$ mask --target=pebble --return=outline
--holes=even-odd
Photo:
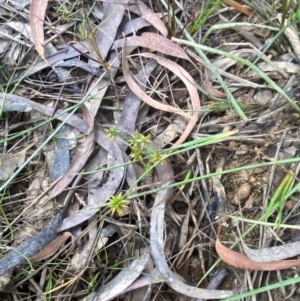
[[[246,182],[240,187],[238,191],[234,197],[232,201],[233,204],[238,205],[246,201],[248,198],[251,192],[251,188],[250,184]]]

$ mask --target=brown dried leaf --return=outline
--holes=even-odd
[[[30,9],[30,25],[32,30],[32,34],[34,45],[35,43],[35,48],[41,57],[45,60],[46,60],[45,56],[43,42],[44,44],[44,28],[43,28],[46,11],[48,3],[48,0],[32,0],[31,6]]]
[[[142,53],[141,56],[153,58],[154,59],[163,66],[171,71],[179,77],[185,84],[190,96],[193,110],[192,116],[186,128],[183,132],[182,136],[176,141],[175,145],[178,145],[184,142],[192,131],[198,120],[198,114],[201,108],[199,96],[198,92],[194,84],[194,80],[186,70],[173,61],[150,53]]]
[[[138,15],[140,15],[143,19],[149,23],[159,31],[162,35],[166,37],[168,33],[168,31],[166,27],[157,14],[155,13],[142,2],[139,0],[135,1],[129,1],[130,3],[126,7],[129,11],[133,12]]]
[[[101,59],[105,59],[107,56],[115,39],[118,28],[124,16],[125,6],[123,5],[124,1],[120,0],[116,0],[112,1],[106,1],[102,2],[104,15],[101,23],[96,33],[97,45],[101,54]]]
[[[143,47],[148,48],[153,51],[157,51],[165,54],[191,61],[190,59],[182,48],[165,37],[154,33],[146,32],[140,36],[136,36],[136,35],[126,38],[126,47]],[[115,47],[120,48],[124,45],[124,38],[115,42]],[[130,54],[127,51],[126,55]]]
[[[223,0],[223,3],[228,5],[232,7],[241,12],[250,17],[253,13],[253,10],[249,7],[245,5],[241,5],[241,4],[233,0]]]
[[[215,89],[212,84],[210,80],[206,68],[205,70],[205,78],[203,82],[203,87],[208,94],[214,97],[221,98],[225,98],[226,96],[226,94]]]
[[[190,117],[188,113],[186,113],[180,109],[175,108],[171,106],[162,104],[161,103],[156,101],[149,96],[145,93],[142,90],[139,86],[135,81],[129,72],[129,66],[127,60],[125,56],[125,49],[123,49],[122,56],[122,61],[124,77],[130,89],[141,99],[146,103],[151,106],[159,110],[170,112],[186,117]]]
[[[194,298],[215,299],[220,299],[232,296],[234,293],[233,291],[217,290],[210,290],[194,287],[186,284],[179,278],[177,274],[171,271],[165,257],[164,246],[165,242],[164,237],[164,216],[166,205],[166,201],[170,196],[171,191],[167,188],[168,184],[165,184],[165,189],[158,192],[151,212],[150,233],[150,241],[152,252],[152,257],[154,262],[162,277],[168,285],[178,293]],[[167,162],[163,165],[156,166],[156,171],[158,175],[159,181],[165,181],[172,178],[172,171],[169,163]]]
[[[54,240],[38,253],[34,256],[30,258],[30,261],[33,262],[38,262],[42,260],[46,259],[54,255],[65,242],[69,237],[72,237],[72,244],[74,243],[73,236],[70,232],[64,232],[63,234],[59,236]]]
[[[0,181],[4,181],[8,179],[18,167],[20,167],[25,161],[26,156],[26,152],[25,151],[21,151],[21,152],[13,154],[0,154]]]
[[[250,259],[247,255],[236,252],[226,247],[220,242],[219,237],[217,237],[216,244],[216,250],[221,259],[228,264],[233,266],[237,268],[253,270],[268,271],[282,270],[297,266],[300,266],[300,260],[283,260],[268,262],[257,262]]]

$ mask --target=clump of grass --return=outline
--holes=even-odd
[[[192,34],[196,33],[199,29],[207,20],[218,8],[222,2],[222,0],[220,0],[214,1],[211,0],[207,1],[204,7],[201,11],[199,15],[192,26],[190,27],[189,32],[191,34]],[[214,2],[212,6],[211,5],[212,2]]]
[[[122,216],[127,209],[130,202],[130,201],[125,198],[122,193],[121,191],[119,194],[111,197],[107,205],[111,213],[111,215],[114,215],[116,213],[120,216]]]
[[[161,164],[166,160],[167,156],[160,151],[153,148],[150,143],[151,139],[150,135],[145,136],[139,133],[132,135],[130,140],[129,141],[129,145],[131,150],[131,154],[130,156],[133,160],[138,161],[143,165],[146,170],[152,170],[156,165]]]

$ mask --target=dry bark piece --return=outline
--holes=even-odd
[[[59,212],[47,226],[44,230],[40,232],[37,236],[31,238],[20,244],[16,249],[9,252],[4,258],[0,260],[0,276],[15,267],[25,262],[35,255],[40,251],[47,245],[53,241],[57,236],[57,230],[61,224],[62,221],[65,214],[64,212]]]
[[[94,144],[95,132],[93,129],[90,134],[86,137],[85,141],[80,145],[78,147],[76,151],[76,153],[70,166],[65,172],[61,179],[59,181],[55,186],[51,192],[48,198],[48,200],[49,200],[53,198],[59,194],[69,185],[76,175],[83,167],[87,161],[94,148]]]
[[[207,289],[217,289],[218,287],[226,276],[228,275],[228,271],[224,269],[219,269],[221,270],[217,270],[212,276],[209,285],[208,284]],[[206,301],[203,299],[198,299],[195,301]]]
[[[66,124],[64,124],[58,131],[55,137],[55,149],[48,152],[46,152],[46,160],[53,183],[54,182],[59,179],[70,166],[70,149],[72,144],[71,139],[67,137],[67,134],[72,132],[73,128]],[[57,125],[60,126],[60,123]]]
[[[93,217],[89,219],[88,224],[88,237],[84,244],[82,248],[78,248],[73,256],[67,269],[68,272],[74,274],[80,274],[84,269],[84,267],[88,266],[91,254],[94,251],[95,243],[98,233],[98,226],[96,223],[95,217]]]

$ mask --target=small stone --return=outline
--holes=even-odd
[[[252,209],[254,205],[254,200],[253,196],[250,196],[246,201],[244,205],[243,209]]]
[[[294,207],[293,201],[291,200],[287,200],[285,203],[284,208],[285,206],[285,209],[289,211],[290,210]]]
[[[251,192],[251,187],[249,183],[244,183],[239,189],[234,198],[232,202],[233,204],[238,205],[246,201],[248,198]]]

